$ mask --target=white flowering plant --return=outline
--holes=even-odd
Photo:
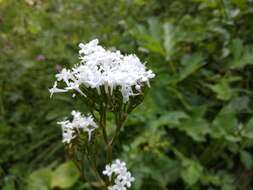
[[[76,65],[71,69],[62,69],[60,73],[56,74],[56,81],[50,90],[51,96],[55,93],[63,93],[70,92],[73,98],[77,96],[83,99],[88,108],[90,113],[85,115],[78,111],[71,111],[72,119],[70,120],[66,119],[57,123],[62,127],[62,135],[66,150],[69,156],[75,163],[80,172],[82,177],[92,185],[101,189],[118,190],[125,190],[130,187],[134,179],[129,171],[128,171],[124,162],[119,160],[113,161],[113,147],[123,127],[129,113],[143,101],[146,88],[150,86],[150,79],[154,78],[155,74],[142,63],[137,56],[132,54],[128,55],[124,55],[119,51],[113,51],[107,50],[99,45],[99,41],[95,39],[86,44],[80,43],[79,45],[80,49],[79,54],[80,63]],[[114,116],[115,127],[111,127],[115,131],[111,134],[108,134],[108,130],[107,119],[109,113]],[[102,173],[101,169],[97,162],[98,156],[103,154],[107,154],[103,162],[107,164]],[[95,181],[91,176],[95,176]],[[109,179],[105,179],[106,175]]]

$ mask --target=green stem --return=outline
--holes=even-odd
[[[204,151],[200,157],[200,161],[205,165],[209,164],[210,161],[214,158],[218,157],[223,149],[223,140],[220,140],[216,141],[210,144],[206,150]],[[215,154],[212,153],[216,152],[215,153]]]
[[[112,148],[113,148],[111,143],[108,143],[107,148],[107,162],[110,163],[112,162]]]
[[[112,154],[113,146],[115,141],[118,137],[120,133],[120,131],[124,125],[125,119],[126,121],[127,114],[125,113],[123,113],[122,118],[118,117],[117,113],[115,114],[116,126],[116,130],[114,135],[110,141],[108,142],[107,147],[108,159],[108,163],[111,163],[112,161]]]
[[[92,171],[96,178],[97,181],[98,179],[98,184],[97,182],[93,182],[88,179],[88,177],[86,178],[88,182],[91,186],[96,186],[97,188],[97,186],[101,187],[105,186],[105,183],[97,169],[96,163],[95,162],[95,158],[92,159],[89,155],[93,153],[90,151],[89,143],[88,145],[87,141],[83,141],[86,143],[84,144],[83,144],[85,148],[82,152],[83,155],[82,160],[83,167],[82,168],[84,173],[84,160],[86,155],[87,160],[89,163],[88,165],[92,167],[90,167]]]
[[[100,116],[100,120],[99,124],[102,129],[103,137],[106,145],[108,144],[108,140],[106,128],[106,109],[103,108],[105,107],[101,107]]]
[[[88,154],[87,157],[87,158],[91,165],[91,168],[94,174],[99,181],[99,183],[102,185],[100,186],[105,186],[105,183],[97,169],[96,165],[94,163],[90,158]]]
[[[0,112],[4,119],[5,115],[5,112],[4,103],[3,99],[4,101],[3,95],[4,89],[4,85],[1,85],[1,90],[2,92],[0,96],[0,105],[1,109],[0,110],[2,112]]]

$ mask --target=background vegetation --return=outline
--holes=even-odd
[[[78,43],[97,38],[107,47],[115,47],[125,53],[136,53],[157,75],[143,103],[130,116],[122,133],[116,155],[126,161],[136,180],[132,189],[141,190],[253,190],[253,104],[252,99],[253,93],[253,0],[112,0],[108,1],[82,0],[65,1],[61,0],[0,0],[0,189],[7,190],[37,190],[62,189],[89,190],[87,184],[81,181],[74,168],[65,156],[59,127],[56,122],[66,116],[73,109],[86,110],[83,103],[66,95],[59,95],[50,100],[48,90],[53,84],[54,76],[63,66],[69,68],[78,62]]]

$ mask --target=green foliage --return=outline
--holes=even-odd
[[[36,190],[34,189],[43,190],[48,190],[50,189],[51,179],[51,175],[52,175],[50,170],[46,168],[42,168],[44,169],[40,169],[31,174],[28,179],[28,185],[27,189],[30,190]]]
[[[78,179],[79,177],[79,172],[76,167],[72,162],[68,162],[61,165],[53,172],[52,177],[51,187],[54,188],[54,187],[67,188],[71,187]]]
[[[50,168],[44,168],[37,170],[31,174],[28,178],[28,182],[27,189],[30,190],[48,190],[53,189],[57,187],[63,189],[71,187],[76,183],[79,177],[79,172],[73,163],[69,161],[63,164],[62,164],[54,170],[48,169]]]
[[[65,96],[56,96],[50,101],[48,89],[53,83],[55,73],[63,67],[72,67],[77,61],[77,43],[88,41],[96,37],[100,39],[103,45],[119,48],[123,53],[135,53],[155,71],[156,77],[142,104],[130,114],[115,151],[114,157],[121,157],[126,163],[136,179],[133,189],[140,190],[162,190],[166,189],[195,190],[207,189],[238,190],[249,190],[253,188],[252,177],[253,161],[253,125],[252,104],[253,93],[252,73],[253,53],[252,49],[253,29],[253,5],[251,0],[196,0],[192,1],[182,0],[167,1],[143,0],[126,1],[122,0],[102,1],[81,0],[65,1],[45,1],[35,0],[27,1],[0,1],[0,153],[0,188],[5,190],[12,189],[48,189],[53,188],[90,189],[76,172],[69,162],[59,165],[67,160],[61,141],[61,132],[55,122],[65,117],[73,108],[82,111],[87,110],[82,101]],[[99,152],[101,159],[105,156],[103,152]]]

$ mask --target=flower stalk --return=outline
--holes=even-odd
[[[64,120],[57,123],[62,127],[63,143],[66,145],[68,154],[73,160],[81,174],[81,178],[87,181],[90,185],[101,189],[105,188],[109,190],[125,190],[130,187],[134,179],[126,167],[126,163],[119,160],[113,161],[113,147],[117,140],[128,116],[128,114],[142,102],[144,98],[144,90],[150,86],[149,80],[156,76],[151,70],[147,70],[146,66],[142,64],[138,57],[132,54],[128,55],[124,55],[119,51],[112,51],[106,50],[98,44],[98,40],[96,39],[86,44],[79,44],[80,49],[79,53],[80,63],[69,70],[64,68],[60,73],[56,74],[56,81],[50,90],[51,98],[54,93],[61,93],[72,92],[72,97],[76,97],[76,93],[83,97],[85,103],[90,110],[90,114],[84,115],[78,111],[71,111],[72,120]],[[107,126],[108,113],[114,114],[115,124],[115,129],[112,135],[108,130],[110,126]],[[103,172],[105,176],[101,176],[102,172],[99,173],[101,166],[107,163],[106,168]],[[106,154],[106,159],[103,159],[103,154]],[[104,179],[106,175],[110,179]],[[58,83],[62,84],[58,88]]]

